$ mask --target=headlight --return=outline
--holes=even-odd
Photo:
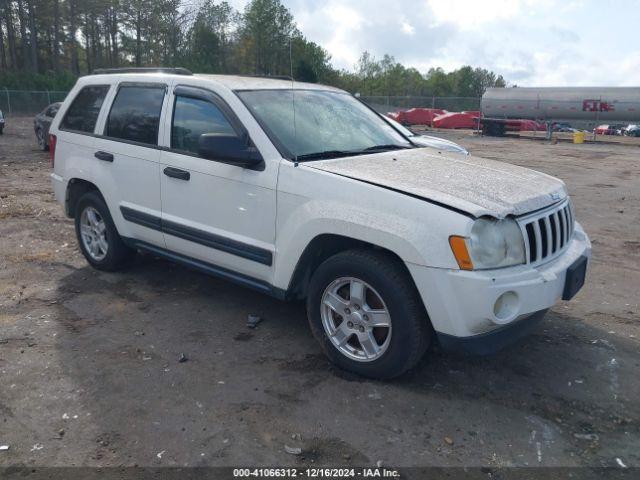
[[[469,238],[458,237],[454,236],[450,238],[450,245],[461,269],[472,270],[498,268],[525,263],[525,251],[524,240],[520,229],[516,221],[509,218],[501,220],[488,217],[484,217],[475,221]]]

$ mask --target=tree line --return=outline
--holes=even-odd
[[[65,90],[70,88],[78,76],[92,72],[95,68],[137,66],[181,66],[202,73],[252,74],[282,76],[293,76],[296,80],[329,84],[364,95],[405,96],[481,96],[487,87],[503,87],[507,83],[501,76],[485,69],[466,66],[451,72],[436,68],[425,73],[406,67],[389,55],[378,60],[365,51],[351,71],[332,67],[330,54],[321,46],[307,39],[298,28],[291,12],[278,0],[251,0],[243,11],[236,11],[227,1],[197,0],[0,0],[0,88],[19,89]]]

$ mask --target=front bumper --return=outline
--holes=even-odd
[[[442,349],[453,352],[474,355],[487,355],[495,353],[529,334],[540,322],[544,317],[548,310],[542,310],[515,320],[511,323],[482,334],[465,337],[458,337],[441,333],[437,333],[437,340]]]
[[[577,224],[570,244],[564,253],[548,263],[534,267],[523,265],[501,269],[481,271],[468,271],[433,268],[407,264],[420,293],[435,331],[441,339],[454,338],[471,340],[471,337],[486,336],[492,333],[508,332],[507,326],[525,325],[533,319],[543,316],[545,311],[553,306],[563,295],[567,270],[581,257],[591,258],[591,244],[583,229]],[[522,335],[513,335],[514,340]]]

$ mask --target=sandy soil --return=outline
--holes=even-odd
[[[145,255],[124,273],[106,274],[89,268],[77,249],[72,222],[65,217],[51,194],[47,153],[38,152],[29,118],[10,118],[0,142],[0,445],[10,445],[9,451],[0,451],[0,466],[87,465],[91,466],[318,465],[375,465],[378,461],[397,466],[603,466],[640,466],[640,340],[638,294],[640,283],[640,149],[631,146],[551,144],[539,141],[483,138],[456,132],[446,134],[476,154],[537,169],[565,179],[574,200],[577,217],[593,239],[594,259],[586,288],[571,302],[558,304],[531,336],[503,352],[488,358],[465,358],[432,351],[415,371],[389,383],[366,381],[331,368],[308,330],[303,305],[284,303]],[[256,330],[248,330],[244,323],[251,312],[266,318]],[[285,453],[285,445],[303,448],[299,457]],[[183,352],[190,360],[178,362]]]

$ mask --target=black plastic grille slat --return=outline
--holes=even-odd
[[[552,236],[551,243],[552,253],[554,254],[557,250],[558,241],[557,243],[558,236],[558,233],[556,227],[555,218],[555,214],[553,214],[548,218],[550,219],[551,235]]]
[[[548,254],[548,241],[546,228],[544,218],[539,218],[538,223],[540,228],[541,240],[541,258],[544,259]]]
[[[536,242],[535,235],[535,231],[532,223],[526,224],[526,230],[528,239],[529,247],[529,261],[534,262],[537,257]]]
[[[566,236],[565,229],[566,224],[565,221],[564,212],[565,211],[561,210],[558,212],[560,223],[560,233],[561,239],[560,244],[562,249],[563,248],[565,244],[565,240]]]

